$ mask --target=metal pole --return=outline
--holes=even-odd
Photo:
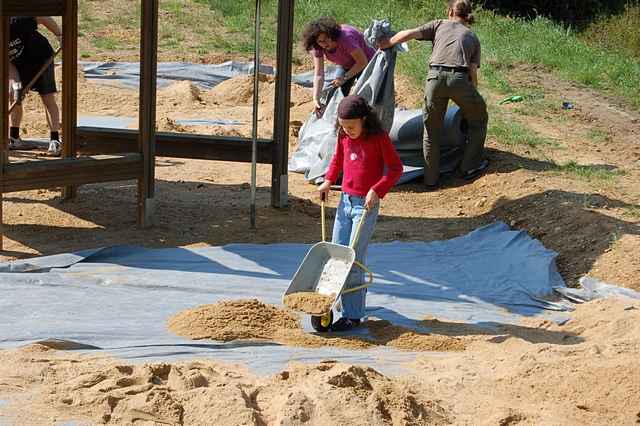
[[[252,141],[251,183],[250,218],[250,225],[251,229],[256,229],[256,197],[257,175],[257,142],[258,112],[259,90],[260,47],[260,0],[256,0],[255,19],[254,69],[254,83],[253,106]]]

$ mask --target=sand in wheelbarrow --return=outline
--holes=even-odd
[[[313,315],[322,315],[328,313],[331,309],[333,302],[335,299],[335,294],[332,296],[328,296],[313,292],[297,292],[289,294],[284,297],[284,304],[292,310],[304,312]]]

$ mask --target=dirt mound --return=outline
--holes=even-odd
[[[640,401],[640,359],[640,302],[627,300],[602,300],[578,306],[568,322],[561,326],[539,319],[526,321],[528,328],[540,330],[532,341],[530,333],[508,334],[516,328],[504,328],[486,333],[498,334],[492,339],[467,345],[467,351],[419,357],[405,378],[389,378],[370,368],[327,361],[313,365],[290,365],[288,369],[270,377],[255,377],[240,367],[210,362],[162,363],[129,365],[121,361],[59,352],[42,345],[32,345],[15,351],[0,351],[0,400],[8,401],[0,409],[0,414],[17,424],[52,424],[62,420],[117,424],[145,423],[190,425],[203,424],[229,425],[242,424],[436,424],[450,422],[457,424],[631,424],[637,422]],[[341,346],[350,339],[329,335],[321,338],[298,329],[285,330],[291,335],[324,340],[324,344],[342,339]],[[389,334],[398,329],[380,320],[369,323],[373,335]],[[454,330],[454,323],[442,323],[437,326],[459,334],[483,333],[479,329],[471,327]],[[571,339],[557,339],[555,334],[575,336]],[[352,339],[353,345],[365,345],[364,340]],[[430,395],[437,395],[442,404],[433,400]]]
[[[434,391],[445,401],[455,402],[456,424],[477,424],[477,419],[484,419],[484,424],[565,424],[569,425],[600,424],[630,424],[638,422],[640,402],[640,321],[640,301],[606,299],[579,305],[569,321],[561,326],[549,321],[537,319],[526,321],[526,330],[538,329],[537,333],[517,332],[515,327],[500,327],[492,339],[470,345],[465,352],[453,353],[441,358],[428,357],[420,358],[416,365],[417,379],[435,385]]]
[[[329,361],[315,366],[301,366],[281,373],[271,380],[269,385],[256,397],[257,405],[268,407],[265,413],[267,418],[275,424],[298,424],[305,423],[322,425],[343,424],[384,425],[411,424],[415,425],[447,423],[446,413],[438,404],[426,398],[426,393],[418,393],[416,388],[403,381],[390,379],[370,368],[336,363]]]
[[[301,327],[297,314],[252,299],[244,300],[223,301],[216,304],[204,305],[178,313],[168,320],[168,329],[175,334],[197,340],[202,339],[210,339],[222,341],[229,341],[247,339],[269,339],[284,345],[302,347],[336,347],[350,349],[366,349],[378,346],[387,346],[406,351],[463,351],[470,339],[428,334],[393,325],[387,321],[371,320],[364,322],[371,332],[369,336],[336,334],[330,333],[315,334],[304,331]],[[306,295],[312,295],[316,293],[304,293],[302,298],[295,298],[292,302],[306,304],[305,308],[315,309],[317,300],[310,300]]]
[[[178,81],[158,91],[158,103],[162,104],[167,103],[172,103],[175,105],[179,105],[183,103],[202,102],[202,97],[201,90],[193,83],[189,81]]]
[[[39,349],[26,348],[3,354],[6,362],[0,369],[3,374],[11,370],[11,388],[16,390],[29,386],[30,392],[20,392],[19,401],[4,406],[3,410],[18,422],[27,421],[31,424],[50,424],[62,419],[110,424],[131,424],[139,422],[146,424],[196,425],[281,424],[324,424],[385,425],[408,424],[421,425],[446,423],[446,412],[415,385],[404,380],[390,379],[370,368],[340,364],[330,361],[310,366],[295,366],[272,377],[258,378],[240,369],[211,362],[165,363],[129,365],[110,359],[91,359]],[[28,403],[30,413],[25,413],[21,403]],[[43,356],[48,362],[42,367]]]
[[[168,324],[169,330],[178,335],[195,339],[211,339],[223,341],[229,341],[241,339],[269,339],[274,337],[274,333],[281,329],[291,330],[300,328],[299,320],[294,314],[271,305],[264,304],[255,299],[243,300],[223,301],[217,304],[205,305],[181,312],[169,319]]]
[[[394,326],[388,321],[379,320],[377,321],[367,321],[367,325],[377,344],[382,344],[403,350],[412,351],[464,351],[470,339],[464,339],[456,337],[425,333],[421,333],[413,330],[398,326]]]
[[[252,75],[235,77],[225,80],[203,95],[206,100],[212,104],[232,106],[245,105],[249,105],[253,103],[254,81]],[[259,79],[259,101],[261,108],[265,113],[265,117],[273,117],[273,112],[275,105],[275,78],[272,76],[260,74]],[[310,89],[294,84],[291,87],[290,107],[295,107],[307,104],[312,101],[312,95]],[[308,112],[312,111],[313,107],[311,106]]]
[[[335,298],[335,294],[333,297],[313,292],[298,292],[284,296],[284,304],[291,309],[307,313],[313,315],[321,315],[329,312],[330,309]]]
[[[224,105],[246,105],[252,103],[254,88],[254,82],[253,75],[245,75],[231,78],[222,82],[206,93],[207,100],[215,104]],[[259,76],[259,92],[260,102],[263,103],[269,92],[275,91],[275,81],[274,77],[261,74]]]

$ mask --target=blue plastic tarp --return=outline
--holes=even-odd
[[[315,361],[331,358],[354,363],[366,363],[388,372],[416,355],[384,347],[361,351],[332,348],[293,348],[266,342],[231,342],[191,341],[173,335],[166,330],[166,320],[176,313],[195,306],[229,299],[256,298],[264,302],[280,305],[282,295],[309,246],[304,244],[231,244],[224,247],[148,249],[126,246],[45,257],[0,264],[0,347],[6,348],[50,338],[69,340],[99,347],[113,355],[134,360],[167,359],[208,356],[223,360],[245,363],[257,372],[270,373],[284,367],[290,360]],[[370,245],[367,264],[374,271],[375,281],[367,296],[367,314],[402,326],[419,329],[418,322],[427,316],[469,322],[490,329],[501,323],[518,323],[523,316],[540,316],[562,322],[572,304],[558,298],[554,290],[564,288],[563,280],[556,270],[556,254],[522,231],[511,230],[503,223],[496,223],[451,240],[430,242],[391,242]],[[311,330],[307,319],[303,322],[306,329]],[[367,333],[366,328],[357,333]]]

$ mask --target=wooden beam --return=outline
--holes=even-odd
[[[164,157],[227,161],[238,162],[251,162],[251,139],[247,138],[159,132],[156,135],[156,155]],[[91,127],[77,127],[78,154],[87,155],[135,151],[138,134],[136,130],[95,128]],[[258,163],[271,164],[273,154],[272,141],[263,139],[258,139]]]
[[[7,17],[12,16],[63,16],[65,11],[65,0],[2,0],[1,4],[2,8],[2,15]]]
[[[72,158],[76,157],[76,134],[75,130],[77,126],[77,74],[78,68],[77,63],[78,55],[77,51],[78,47],[77,41],[78,35],[78,0],[66,0],[67,5],[63,19],[63,74],[62,83],[63,87],[62,96],[62,121],[63,125],[62,132],[63,140],[62,152],[64,158]],[[70,186],[66,186],[63,191],[63,199],[68,200],[74,198],[76,194],[76,187]]]
[[[143,0],[142,11],[140,73],[139,129],[138,140],[138,149],[143,155],[143,174],[138,183],[138,224],[143,227],[151,226],[152,222],[152,214],[155,185],[156,105],[157,53],[158,21],[158,0]]]
[[[3,220],[3,203],[4,183],[5,179],[4,172],[5,167],[8,161],[8,147],[9,119],[8,112],[9,108],[8,104],[9,100],[8,92],[7,88],[9,83],[8,69],[9,63],[8,59],[9,25],[7,16],[0,16],[0,88],[2,93],[0,95],[0,250],[3,250],[4,225]]]
[[[139,178],[142,172],[142,156],[137,153],[118,155],[105,155],[89,157],[83,157],[72,159],[61,159],[26,161],[14,162],[5,166],[3,180],[3,192],[9,192],[47,188],[56,188],[71,184],[74,185],[135,179]]]
[[[277,69],[275,93],[274,144],[273,143],[272,166],[271,203],[274,207],[286,207],[288,203],[288,145],[290,110],[290,97],[292,62],[293,25],[294,15],[294,0],[279,0],[278,5],[277,52]]]

